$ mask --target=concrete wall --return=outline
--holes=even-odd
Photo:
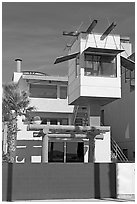
[[[3,169],[2,174],[3,172],[2,179],[2,201],[11,200],[17,201],[22,200],[43,200],[47,199],[68,198],[115,198],[117,193],[116,190],[116,164],[98,164],[100,163],[92,164],[28,164],[8,164],[4,163],[2,167]]]

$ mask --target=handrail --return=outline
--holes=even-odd
[[[125,156],[123,152],[119,146],[113,138],[111,138],[111,142],[112,146],[113,149],[112,149],[114,152],[114,154],[115,152],[118,159],[119,157],[120,161],[127,162],[128,160],[126,156]]]

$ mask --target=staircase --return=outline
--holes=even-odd
[[[111,138],[111,158],[113,162],[124,162],[122,163],[127,162],[128,162],[128,161],[127,157],[126,157],[121,149],[114,139]]]
[[[78,126],[87,126],[89,124],[88,119],[88,110],[86,106],[74,106],[73,119],[73,125]]]

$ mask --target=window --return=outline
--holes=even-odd
[[[64,143],[62,142],[49,142],[48,153],[48,162],[64,162]]]
[[[61,141],[55,141],[51,140],[53,141],[49,141],[48,146],[48,162],[62,162],[60,163],[69,162],[84,162],[84,142],[82,141],[78,141],[72,142],[68,141],[64,142],[60,140]]]
[[[47,118],[41,118],[42,121],[41,124],[47,124]]]
[[[50,125],[57,125],[58,120],[56,119],[50,119]]]
[[[57,96],[57,86],[55,85],[45,85],[31,84],[30,87],[30,97],[41,98],[55,98],[56,100]]]
[[[84,143],[82,142],[68,142],[66,143],[67,145],[66,160],[66,162],[84,162]]]
[[[60,99],[66,99],[67,97],[67,86],[60,86]]]
[[[68,125],[68,119],[66,118],[62,119],[60,119],[60,125]]]
[[[84,75],[87,76],[97,76],[112,77],[116,77],[116,56],[112,55],[97,55],[85,54],[85,68]]]

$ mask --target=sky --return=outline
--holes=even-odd
[[[62,35],[63,31],[74,31],[78,29],[81,24],[80,31],[85,31],[94,19],[99,20],[93,32],[102,33],[105,31],[109,24],[115,21],[117,25],[112,33],[119,34],[122,36],[129,36],[133,45],[133,51],[134,53],[135,35],[135,6],[134,2],[3,2],[2,5],[2,83],[6,83],[11,82],[13,72],[16,71],[16,65],[15,58],[22,58],[22,70],[30,70],[43,72],[52,75],[58,75],[63,76],[67,75],[68,67],[66,62],[55,65],[54,62],[57,57],[65,55],[68,49],[64,50],[66,43],[72,42],[72,37],[67,37]]]

